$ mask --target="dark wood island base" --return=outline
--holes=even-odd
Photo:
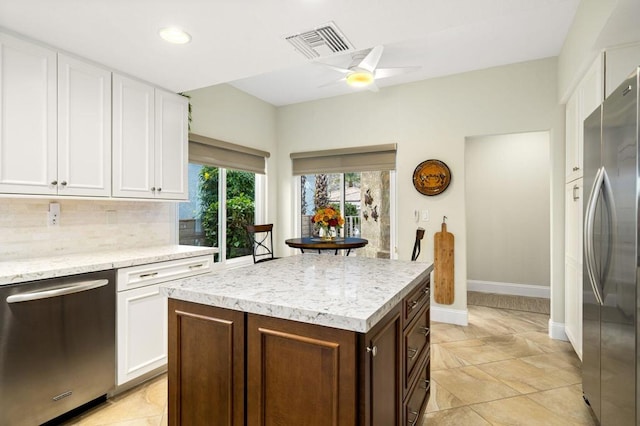
[[[195,426],[288,425],[322,426],[417,425],[422,419],[430,394],[430,282],[428,274],[410,293],[367,333],[363,333],[220,308],[169,298],[169,425]]]

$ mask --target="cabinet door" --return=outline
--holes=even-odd
[[[187,174],[188,154],[188,99],[183,96],[161,90],[155,89],[155,136],[156,140],[155,153],[155,176],[156,198],[171,199],[188,199],[188,191],[187,186],[188,178]]]
[[[64,55],[58,54],[58,195],[111,196],[111,72]]]
[[[401,368],[402,364],[400,359],[401,355],[400,350],[402,331],[399,309],[390,319],[385,319],[381,327],[377,327],[365,336],[366,356],[364,363],[366,372],[365,377],[365,385],[364,424],[374,426],[399,425],[401,412],[400,407],[401,400],[400,393]]]
[[[46,194],[55,194],[57,190],[55,183],[57,174],[56,160],[56,53],[52,51],[15,38],[5,34],[0,34],[0,192],[11,193]]]
[[[169,370],[168,381],[169,389],[168,422],[170,426],[190,425],[245,426],[244,409],[245,411],[244,388],[245,374],[244,313],[230,310],[170,299],[169,304]]]
[[[155,193],[154,174],[154,145],[155,141],[154,132],[154,89],[146,84],[115,74],[113,74],[113,196],[122,197],[153,198]]]
[[[605,94],[607,98],[618,86],[629,77],[634,70],[640,65],[640,43],[636,43],[607,50],[605,54],[606,67],[605,84]]]
[[[247,424],[253,426],[274,425],[337,426],[356,425],[357,399],[356,333],[342,330],[274,318],[248,314],[247,327]]]
[[[117,327],[118,331],[117,384],[121,385],[159,367],[166,365],[167,361],[167,298],[159,292],[159,284],[123,291],[117,293]]]
[[[582,164],[579,159],[583,153],[579,145],[580,126],[579,115],[580,90],[576,90],[569,99],[566,105],[566,126],[565,130],[566,162],[566,183],[576,179],[581,171]]]
[[[565,332],[576,353],[582,359],[582,251],[583,197],[582,178],[572,183],[566,185],[565,196]]]

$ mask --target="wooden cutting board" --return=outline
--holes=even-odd
[[[436,303],[449,305],[453,303],[454,299],[454,236],[447,231],[446,223],[442,222],[441,231],[434,234],[434,299]]]

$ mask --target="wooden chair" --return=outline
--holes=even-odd
[[[263,225],[249,225],[246,227],[248,232],[253,240],[253,248],[252,252],[254,263],[256,263],[273,260],[275,259],[273,249],[273,238],[272,234],[273,224],[265,224]]]

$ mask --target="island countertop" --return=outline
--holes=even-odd
[[[420,282],[427,278],[433,269],[432,264],[396,260],[305,254],[260,263],[246,267],[215,272],[181,280],[161,287],[161,292],[170,298],[251,313],[365,333],[369,330],[392,309]]]

